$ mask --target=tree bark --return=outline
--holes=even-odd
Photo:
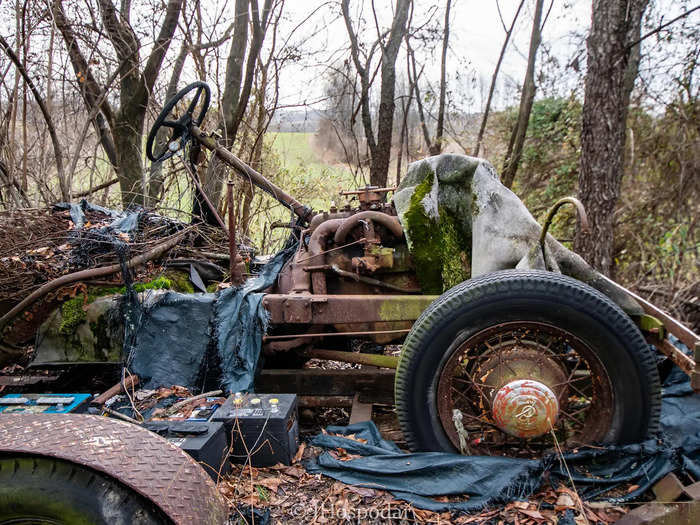
[[[626,136],[626,122],[631,93],[638,70],[640,55],[639,42],[642,17],[649,0],[593,0],[591,31],[587,41],[587,70],[582,118],[580,170],[579,175],[579,198],[587,210],[591,225],[590,233],[576,232],[575,249],[597,269],[608,276],[613,269],[614,229],[613,215],[620,193]]]
[[[512,132],[504,164],[502,178],[504,186],[511,188],[515,178],[521,157],[530,115],[534,100],[536,88],[534,80],[536,57],[541,40],[541,20],[543,8],[543,0],[536,0],[529,50],[527,69],[522,92],[517,122]]]
[[[377,119],[377,149],[370,166],[370,184],[381,187],[385,187],[387,183],[393,133],[393,122],[395,107],[395,94],[396,74],[395,65],[399,49],[407,29],[406,25],[411,0],[398,0],[392,25],[387,44],[382,49],[380,101]]]
[[[270,12],[272,8],[272,0],[265,0],[260,14],[257,0],[236,0],[235,8],[236,14],[230,51],[228,57],[221,106],[222,117],[219,123],[219,131],[223,138],[222,143],[227,148],[232,148],[246,112],[254,79],[256,66],[266,34]],[[217,206],[220,201],[225,175],[225,165],[214,155],[208,165],[202,186],[209,199]],[[206,206],[201,206],[201,197],[195,196],[193,215],[210,224],[216,224],[212,215]],[[252,27],[252,37],[248,43],[248,25]],[[248,53],[246,60],[246,49]]]
[[[382,34],[367,55],[367,64],[362,64],[359,55],[360,46],[352,22],[349,11],[349,0],[342,0],[341,7],[351,46],[351,56],[360,77],[361,87],[360,103],[362,120],[370,156],[370,185],[384,187],[387,183],[393,133],[393,122],[395,107],[395,92],[396,76],[395,65],[400,45],[406,34],[409,9],[413,0],[398,0],[395,10],[391,28],[386,44],[382,44]],[[373,129],[369,96],[370,81],[369,76],[369,66],[374,48],[378,44],[382,51],[381,67],[381,80],[376,139]]]
[[[102,23],[119,62],[120,84],[118,109],[113,110],[81,50],[73,30],[65,15],[62,0],[52,0],[51,11],[54,21],[64,40],[72,66],[81,87],[81,94],[89,112],[99,107],[94,123],[102,145],[119,178],[123,207],[146,204],[145,180],[142,162],[142,136],[148,102],[165,55],[175,32],[184,0],[168,0],[165,11],[165,15],[151,52],[141,72],[139,53],[141,46],[129,23],[130,2],[123,2],[119,13],[111,0],[99,0],[98,4]]]
[[[360,48],[357,36],[354,31],[351,18],[349,11],[349,0],[342,0],[341,7],[350,42],[350,51],[352,59],[360,79],[360,114],[367,145],[370,155],[370,161],[376,153],[376,143],[371,114],[369,95],[370,86],[369,69],[374,50],[378,42],[371,47],[367,55],[365,64],[362,63],[359,56]]]

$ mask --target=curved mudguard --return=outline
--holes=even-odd
[[[226,505],[209,475],[184,451],[155,434],[137,425],[93,415],[59,414],[8,414],[0,416],[0,454],[16,453],[58,458],[88,467],[110,476],[154,503],[176,524],[215,525],[226,523],[228,514]]]

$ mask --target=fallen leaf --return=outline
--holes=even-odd
[[[547,518],[540,513],[540,512],[536,510],[524,509],[519,509],[519,512],[531,518],[538,520],[546,520]]]
[[[302,442],[299,447],[293,458],[292,463],[293,464],[297,463],[301,460],[304,453],[306,447],[306,443]]]
[[[285,474],[298,479],[302,477],[305,473],[305,470],[302,469],[298,467],[292,467],[294,466],[290,467],[287,467],[284,471]]]
[[[568,493],[563,493],[559,495],[555,504],[555,510],[563,510],[569,508],[574,508],[574,500]]]
[[[254,484],[263,486],[270,489],[274,492],[277,492],[278,489],[283,480],[276,478],[271,477],[269,478],[265,478],[257,479]]]
[[[583,515],[579,514],[574,517],[574,522],[578,525],[591,525],[589,521]]]

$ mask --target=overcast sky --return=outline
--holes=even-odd
[[[482,111],[486,92],[505,36],[495,0],[453,0],[452,5],[448,80],[459,109],[469,112]],[[306,49],[314,52],[312,56],[284,72],[281,90],[283,104],[313,103],[322,98],[325,72],[330,61],[347,58],[347,34],[340,12],[339,1],[325,3],[297,0],[286,0],[285,9],[289,29],[314,12],[294,37]],[[567,96],[577,86],[581,97],[582,77],[566,66],[578,53],[581,67],[585,68],[585,41],[591,22],[591,0],[545,0],[544,13],[549,12],[543,31],[543,41],[538,58],[538,71],[545,66],[545,54],[553,57],[560,63],[556,74],[550,70],[548,81],[555,84],[556,93],[547,93],[547,85],[538,85],[538,97],[549,95]],[[525,72],[534,0],[526,0],[502,66],[494,105],[498,108],[517,103],[519,96],[517,86],[521,85]],[[669,51],[676,45],[678,64],[682,67],[682,55],[687,52],[688,42],[676,39],[674,44],[662,40],[663,49],[659,51],[662,33],[644,41],[642,51],[645,56],[640,73],[662,93],[668,86]],[[694,0],[653,0],[646,12],[644,32],[697,5]],[[425,20],[427,11],[437,10],[436,21],[441,28],[446,0],[415,0],[414,26]],[[369,0],[352,0],[350,4],[357,16],[361,8],[370,25],[357,33],[367,42],[376,37]],[[431,55],[418,58],[427,65],[424,77],[435,83],[439,77],[440,51],[438,46]],[[375,0],[382,29],[390,26],[393,1]],[[520,0],[500,0],[500,6],[505,23],[509,26]],[[681,24],[700,32],[700,11],[696,11]],[[399,54],[397,69],[400,76],[405,73],[405,55]],[[676,23],[671,28],[677,31],[681,23]],[[324,103],[316,103],[313,107],[322,107]]]
[[[453,0],[451,15],[450,52],[448,56],[448,74],[453,84],[468,83],[467,78],[476,74],[481,80],[481,89],[472,87],[475,107],[471,109],[478,111],[483,103],[479,92],[487,89],[505,36],[495,0]],[[324,9],[320,9],[297,34],[297,40],[304,43],[306,48],[315,51],[312,58],[287,71],[282,89],[283,104],[307,103],[322,98],[323,76],[327,63],[348,56],[337,51],[347,46],[347,34],[343,20],[339,16],[339,6],[335,2]],[[585,35],[590,23],[591,0],[555,0],[553,4],[546,0],[545,12],[551,8],[543,33],[543,40],[559,58],[567,61],[580,47],[581,39],[570,38],[573,31]],[[501,69],[501,79],[520,84],[525,71],[534,2],[528,0],[522,10]],[[415,0],[414,26],[425,19],[429,10],[437,9],[436,22],[442,27],[445,1]],[[285,9],[291,27],[318,8],[319,3],[288,0]],[[434,81],[439,77],[440,51],[438,47],[431,55],[420,57],[427,65],[424,77]],[[517,9],[520,0],[501,0],[500,5],[505,24],[509,25]],[[389,25],[391,20],[390,2],[374,2],[378,7],[380,25]],[[510,103],[519,96],[517,92],[496,97],[496,104]],[[367,42],[377,34],[372,25],[366,31],[357,31]],[[398,69],[403,71],[405,58],[398,58]],[[365,17],[370,17],[369,2],[365,2]],[[350,4],[357,10],[362,2],[356,1]]]

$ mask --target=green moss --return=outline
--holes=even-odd
[[[83,293],[61,304],[61,323],[59,329],[60,335],[69,336],[74,334],[76,329],[88,318],[83,306],[92,303],[99,298],[111,295],[120,295],[126,292],[126,287],[94,287],[88,289],[87,296]],[[194,288],[185,272],[169,271],[151,281],[142,283],[135,283],[133,287],[137,293],[149,290],[172,290],[184,293],[194,293]]]
[[[411,239],[411,253],[416,265],[417,274],[424,293],[431,294],[438,294],[470,278],[469,263],[470,248],[467,242],[470,237],[460,230],[457,220],[444,207],[439,207],[439,217],[437,221],[426,214],[422,201],[432,188],[435,175],[431,172],[416,187],[403,218]]]
[[[141,283],[135,283],[133,286],[134,291],[138,293],[148,290],[169,289],[173,289],[173,282],[169,279],[163,276],[160,276],[155,279],[149,282]]]
[[[61,323],[59,329],[59,334],[66,336],[73,334],[79,325],[86,320],[87,315],[83,307],[86,301],[84,293],[77,296],[63,303],[61,307]]]
[[[441,276],[440,236],[438,232],[438,226],[435,221],[426,214],[422,201],[432,188],[435,174],[431,171],[416,188],[411,196],[409,206],[402,218],[410,235],[411,243],[411,253],[416,265],[417,275],[424,293],[441,293],[443,289]]]
[[[169,270],[164,273],[162,279],[168,281],[171,285],[163,288],[183,293],[195,293],[194,287],[189,278],[189,274],[184,272],[173,270]],[[158,281],[156,278],[153,282]]]
[[[189,276],[183,272],[173,270],[168,271],[152,280],[147,282],[138,282],[133,285],[134,290],[138,293],[150,290],[171,290],[183,293],[194,293],[195,291],[193,286],[189,280]],[[97,298],[112,295],[123,295],[126,291],[126,287],[92,287],[88,289],[88,304],[94,302]]]
[[[112,295],[123,294],[125,289],[124,287],[110,287],[108,288],[95,286],[88,288],[88,294],[87,303],[90,304],[94,302],[98,298],[107,296]]]
[[[465,246],[464,236],[460,234],[454,218],[444,209],[440,207],[440,233],[441,249],[440,253],[442,262],[442,275],[443,291],[448,289],[470,278],[469,258],[468,254],[470,251],[469,247]]]

